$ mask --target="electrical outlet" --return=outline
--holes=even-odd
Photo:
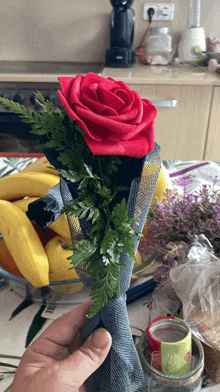
[[[154,13],[152,17],[152,21],[157,20],[156,17],[157,19],[157,13],[158,5],[156,3],[152,4],[146,3],[148,4],[144,4],[143,11],[143,19],[145,20],[149,20],[148,11],[148,9],[152,8],[154,9]]]
[[[143,19],[148,21],[149,19],[148,14],[148,10],[149,8],[153,8],[154,9],[154,13],[152,19],[152,21],[170,21],[174,19],[174,4],[172,3],[148,3],[143,5]]]

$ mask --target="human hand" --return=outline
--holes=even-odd
[[[102,327],[89,336],[82,346],[80,341],[82,328],[86,321],[86,317],[92,305],[92,301],[88,300],[57,319],[27,348],[22,357],[16,372],[14,380],[10,391],[13,392],[74,392],[86,392],[84,382],[93,372],[101,366],[108,354],[111,347],[112,341],[110,333]]]

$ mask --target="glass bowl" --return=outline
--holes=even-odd
[[[23,298],[30,296],[34,302],[42,303],[44,300],[58,305],[67,304],[81,304],[90,299],[90,293],[89,288],[82,283],[80,279],[75,279],[54,281],[50,281],[48,286],[36,289],[29,281],[23,278],[16,276],[2,268],[0,259],[0,273],[5,279],[9,285],[10,288],[18,295]],[[154,256],[149,258],[149,259],[133,269],[133,273],[131,279],[131,284],[140,278],[142,280],[143,276],[143,272],[153,263]],[[145,276],[152,276],[152,273],[144,275]]]

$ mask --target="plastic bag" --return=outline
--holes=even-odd
[[[183,306],[183,317],[197,337],[202,341],[215,349],[220,350],[220,260],[214,254],[212,250],[212,246],[204,235],[200,235],[193,244],[187,256],[188,262],[171,270],[170,277],[173,287]]]

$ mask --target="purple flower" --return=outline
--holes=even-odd
[[[157,252],[157,261],[163,265],[155,274],[157,281],[163,281],[168,279],[170,269],[181,263],[185,260],[191,245],[196,235],[203,234],[208,238],[212,245],[217,257],[219,252],[218,245],[214,239],[219,237],[220,209],[220,192],[215,191],[215,184],[219,181],[216,176],[213,179],[213,186],[204,184],[201,187],[197,192],[181,195],[178,194],[177,190],[166,190],[165,197],[162,202],[151,206],[146,223],[148,227],[148,236],[143,240],[139,246],[139,251],[144,254],[149,255],[150,252]],[[184,179],[185,183],[190,181],[191,177]]]

